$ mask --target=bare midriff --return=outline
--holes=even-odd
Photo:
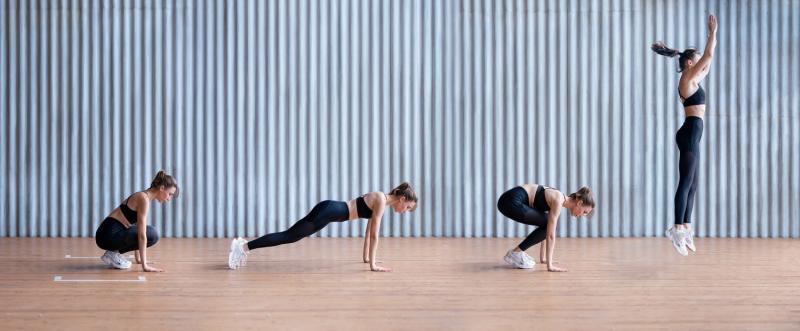
[[[689,106],[684,108],[686,117],[691,117],[689,116],[698,117],[702,119],[703,119],[705,111],[705,105],[697,105],[693,106]]]

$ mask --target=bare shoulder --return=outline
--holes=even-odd
[[[365,194],[364,193],[364,198],[368,205],[369,205],[373,208],[385,205],[386,200],[386,196],[383,192],[375,191],[373,192],[369,192]]]
[[[545,190],[545,197],[551,207],[560,207],[563,203],[565,201],[564,194],[560,191],[556,189],[548,189],[550,190]]]
[[[146,194],[143,192],[136,192],[129,197],[127,202],[129,207],[132,207],[137,210],[142,207],[144,206],[148,206],[149,201]]]
[[[683,87],[687,90],[692,90],[696,89],[699,84],[698,79],[701,75],[704,69],[698,66],[695,66],[687,69],[684,76],[679,80],[679,87]]]

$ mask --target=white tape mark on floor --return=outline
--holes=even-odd
[[[58,282],[145,282],[147,281],[145,276],[140,276],[136,279],[64,279],[63,276],[55,275],[53,281]]]

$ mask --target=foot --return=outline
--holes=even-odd
[[[524,257],[525,253],[523,252],[515,252],[510,249],[504,257],[504,261],[509,264],[516,268],[523,269],[530,269],[534,267],[535,263],[532,259],[528,260]]]
[[[101,260],[107,265],[114,268],[119,269],[129,269],[131,266],[131,262],[121,256],[118,252],[111,251],[107,251],[101,256]]]
[[[693,231],[691,230],[687,230],[689,231],[686,231],[685,239],[686,247],[693,252],[696,252],[696,248],[693,241]]]
[[[676,229],[673,227],[668,229],[666,233],[667,237],[672,241],[673,246],[677,251],[677,252],[683,256],[687,256],[688,254],[685,237],[686,237],[686,230]]]
[[[246,242],[243,238],[235,238],[231,243],[228,264],[229,268],[234,270],[246,264],[246,259],[247,255],[243,247]]]

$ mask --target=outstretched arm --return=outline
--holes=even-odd
[[[716,41],[717,21],[715,15],[710,15],[708,19],[708,34],[706,46],[703,54],[695,66],[694,72],[691,73],[694,81],[702,81],[706,76],[709,70],[710,65],[713,58],[716,45]]]
[[[372,220],[368,220],[366,229],[365,230],[364,238],[363,257],[363,262],[366,263],[370,263],[370,243],[371,231],[373,223]]]
[[[392,270],[390,268],[378,266],[378,262],[376,256],[378,246],[380,225],[385,206],[385,201],[382,197],[374,206],[372,216],[369,221],[368,225],[368,229],[369,253],[369,257],[370,269],[373,271],[378,271],[387,272]]]

